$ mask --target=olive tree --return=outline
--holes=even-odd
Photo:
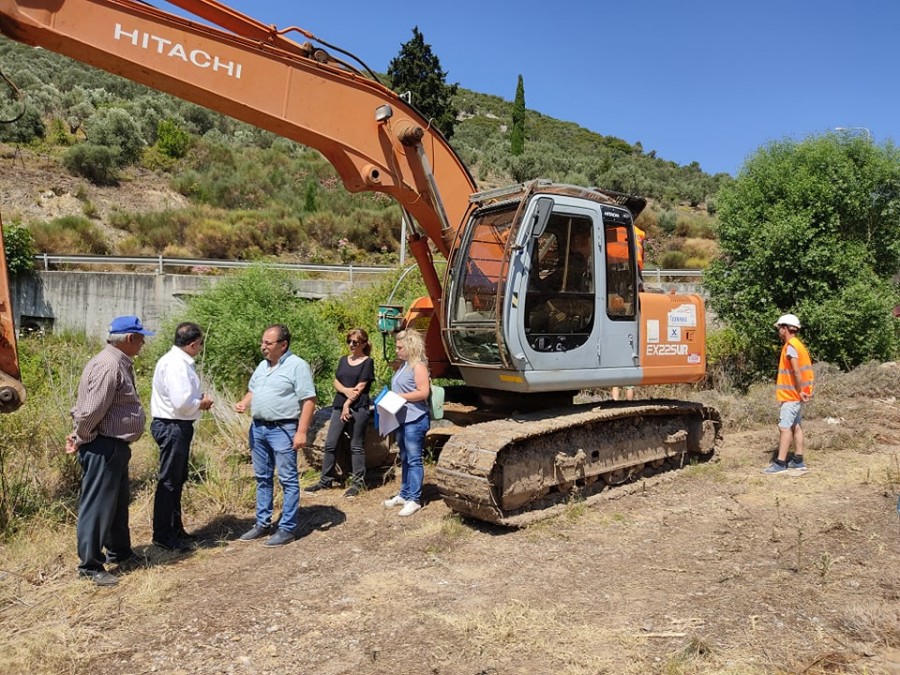
[[[849,368],[869,360],[896,358],[900,347],[900,330],[890,311],[900,298],[897,275],[900,265],[900,154],[894,145],[877,146],[871,140],[843,135],[827,134],[798,142],[785,139],[762,148],[745,164],[735,181],[724,185],[717,198],[721,255],[707,270],[704,281],[715,313],[734,329],[754,369],[771,374],[778,340],[771,324],[783,312],[794,312],[801,318],[804,338],[815,358]]]
[[[128,112],[120,108],[110,107],[97,110],[86,122],[86,132],[88,141],[97,146],[103,146],[114,150],[119,166],[124,166],[135,163],[140,159],[145,143],[140,126]]]

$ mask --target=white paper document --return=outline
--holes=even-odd
[[[379,398],[376,402],[378,417],[378,430],[381,436],[385,436],[395,430],[399,425],[395,414],[408,403],[404,398],[392,391],[388,390],[384,395]]]

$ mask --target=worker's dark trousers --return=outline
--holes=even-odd
[[[153,527],[153,541],[169,545],[174,543],[184,531],[181,515],[181,502],[183,487],[188,475],[189,453],[194,431],[194,421],[154,418],[151,423],[151,433],[159,447],[160,459],[158,482],[154,502]]]
[[[77,525],[77,545],[80,561],[79,570],[87,573],[103,569],[107,558],[111,561],[124,561],[132,556],[129,526],[129,511],[130,489],[128,472],[131,450],[128,442],[104,436],[98,436],[95,440],[79,447],[78,457],[83,473]]]

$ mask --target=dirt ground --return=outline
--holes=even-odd
[[[117,588],[101,589],[74,579],[74,534],[63,558],[47,563],[42,574],[0,571],[0,669],[7,673],[399,673],[445,675],[636,673],[900,673],[900,520],[896,500],[900,483],[900,407],[891,399],[858,406],[841,417],[808,421],[810,471],[802,476],[761,475],[775,441],[774,428],[729,433],[719,460],[614,491],[600,505],[571,504],[563,514],[524,529],[504,530],[454,518],[427,484],[425,509],[405,520],[380,505],[397,487],[391,484],[371,489],[356,499],[343,499],[341,490],[302,495],[302,538],[279,550],[234,540],[253,520],[250,512],[187,525],[204,536],[197,551],[180,557],[149,546],[148,500],[135,504],[132,532],[137,551],[147,555],[148,566],[124,573]]]
[[[71,175],[61,167],[59,159],[45,154],[38,154],[27,148],[0,144],[0,215],[4,223],[48,221],[65,216],[84,216],[87,211],[113,242],[127,234],[109,226],[110,217],[117,211],[132,213],[152,212],[186,207],[188,203],[187,199],[170,188],[166,179],[147,170],[131,167],[116,187],[99,187],[82,178]]]

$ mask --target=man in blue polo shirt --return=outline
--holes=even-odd
[[[257,485],[257,509],[255,526],[240,537],[242,541],[255,540],[270,532],[274,503],[274,474],[276,470],[284,495],[282,515],[277,530],[266,542],[265,546],[279,546],[293,542],[298,522],[300,492],[296,452],[306,445],[308,430],[315,410],[316,398],[313,380],[308,364],[289,350],[291,337],[288,327],[276,323],[265,330],[262,337],[261,350],[264,358],[251,377],[246,395],[235,406],[236,412],[245,412],[249,408],[253,418],[249,434],[252,461]]]

